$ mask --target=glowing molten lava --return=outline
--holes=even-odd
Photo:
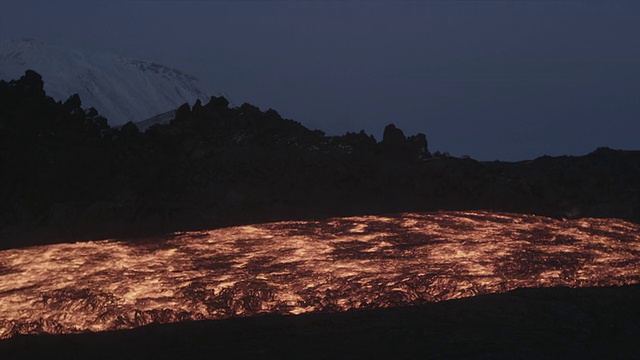
[[[428,214],[408,214],[338,218],[321,221],[296,221],[237,227],[209,231],[179,233],[145,242],[103,241],[55,245],[0,251],[0,339],[19,333],[63,333],[131,328],[151,323],[220,318],[261,313],[299,314],[304,312],[408,305],[506,291],[522,287],[564,286],[579,287],[640,283],[640,226],[615,219],[588,219],[564,221],[535,216],[482,212],[441,212]]]

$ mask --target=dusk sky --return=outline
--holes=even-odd
[[[334,135],[363,129],[380,140],[385,124],[394,123],[408,134],[425,133],[431,150],[447,151],[453,155],[467,155],[480,160],[523,160],[545,155],[583,155],[603,146],[621,149],[640,149],[640,1],[424,1],[402,2],[336,1],[277,2],[157,1],[0,1],[0,40],[34,38],[54,44],[157,62],[197,76],[203,88],[214,94],[225,94],[236,106],[248,101],[264,110],[274,108],[283,116]]]

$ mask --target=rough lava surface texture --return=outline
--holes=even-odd
[[[18,78],[28,69],[34,70],[42,75],[45,82],[45,91],[56,100],[65,101],[72,94],[79,94],[83,102],[83,107],[93,107],[109,120],[110,125],[115,126],[123,124],[129,121],[139,122],[174,109],[185,103],[193,103],[198,99],[205,101],[210,98],[210,94],[201,88],[196,78],[171,68],[151,62],[122,58],[116,55],[104,53],[90,53],[53,45],[32,39],[0,41],[0,79],[8,80]]]
[[[338,218],[319,221],[292,221],[234,227],[207,231],[172,233],[163,238],[132,241],[112,240],[41,246],[0,251],[0,340],[17,334],[72,333],[133,328],[150,324],[256,315],[261,313],[284,314],[379,308],[419,304],[509,291],[517,288],[614,286],[640,283],[640,225],[613,219],[556,220],[540,216],[486,212],[436,212]]]

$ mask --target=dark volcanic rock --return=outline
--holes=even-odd
[[[75,95],[62,105],[45,96],[42,79],[36,72],[27,72],[20,80],[0,83],[0,240],[7,247],[7,241],[28,244],[37,241],[34,231],[68,238],[113,236],[123,233],[139,233],[293,219],[406,211],[457,210],[481,209],[541,214],[557,217],[616,217],[640,222],[640,152],[601,149],[582,157],[547,157],[515,163],[486,162],[443,156],[430,156],[426,137],[422,133],[408,137],[393,125],[386,126],[381,143],[363,132],[330,137],[319,131],[311,131],[295,121],[282,118],[275,110],[262,111],[249,103],[229,109],[229,103],[224,97],[214,97],[206,104],[182,105],[169,125],[154,125],[142,134],[131,124],[118,129],[108,128],[105,119],[92,110],[82,110],[80,99]]]
[[[384,144],[391,148],[396,147],[400,147],[404,146],[407,140],[403,132],[399,129],[393,124],[390,124],[385,127],[383,134],[383,140],[382,140]]]
[[[380,145],[381,151],[384,157],[386,157],[393,161],[412,161],[418,159],[423,159],[430,156],[428,150],[426,136],[420,133],[416,135],[407,138],[402,131],[393,124],[390,124],[385,127],[383,135],[383,139]]]

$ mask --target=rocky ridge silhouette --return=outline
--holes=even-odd
[[[544,157],[515,163],[479,161],[430,153],[425,134],[407,136],[392,124],[388,125],[380,142],[363,132],[328,137],[320,130],[309,130],[296,121],[284,119],[274,110],[263,111],[250,104],[232,108],[224,97],[212,97],[209,103],[182,104],[169,124],[153,126],[141,133],[132,122],[114,129],[93,109],[82,109],[80,97],[74,95],[62,104],[45,95],[41,75],[29,70],[19,80],[0,82],[0,207],[0,246],[7,247],[62,240],[76,240],[109,236],[157,233],[182,229],[208,228],[280,220],[319,218],[335,216],[416,211],[481,209],[546,215],[559,218],[592,217],[614,217],[636,222],[640,221],[640,151],[623,151],[601,148],[585,156]]]

